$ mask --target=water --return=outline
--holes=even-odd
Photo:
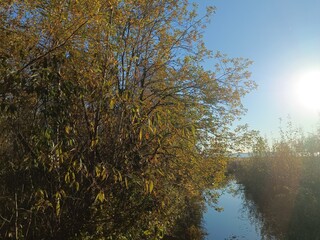
[[[220,190],[221,198],[220,196],[218,206],[223,208],[225,210],[218,212],[214,209],[212,207],[208,206],[203,218],[204,222],[204,228],[208,234],[206,238],[208,240],[226,240],[234,239],[253,240],[262,238],[260,232],[261,224],[258,219],[251,217],[248,209],[248,201],[246,201],[243,191],[241,189],[241,185],[237,184],[235,181],[231,181],[225,188]]]

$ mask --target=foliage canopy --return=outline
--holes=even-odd
[[[153,239],[172,234],[173,228],[186,206],[185,202],[192,198],[201,199],[203,189],[219,183],[223,177],[225,164],[223,154],[233,147],[232,142],[238,134],[229,128],[233,121],[244,112],[240,98],[255,87],[247,70],[250,61],[241,58],[231,59],[219,52],[214,56],[205,47],[202,41],[201,32],[214,8],[208,8],[208,14],[200,19],[187,0],[26,0],[10,0],[0,2],[0,127],[2,132],[0,138],[0,238],[51,239],[72,239],[76,238],[101,239]],[[212,72],[205,69],[200,65],[207,58],[215,58],[217,64]]]

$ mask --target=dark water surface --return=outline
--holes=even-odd
[[[205,230],[208,234],[206,238],[208,240],[213,240],[238,239],[249,240],[262,239],[260,231],[262,225],[258,218],[252,217],[249,209],[252,209],[253,206],[247,206],[252,205],[245,197],[243,190],[241,190],[242,186],[236,183],[233,179],[225,188],[219,190],[220,196],[218,206],[223,208],[224,211],[218,212],[213,208],[207,205],[207,210],[204,214],[203,221]]]

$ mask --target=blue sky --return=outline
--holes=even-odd
[[[208,27],[204,33],[205,42],[208,48],[214,51],[218,50],[232,57],[243,57],[255,61],[250,69],[252,73],[252,79],[256,81],[259,86],[257,90],[247,96],[244,100],[244,104],[248,110],[247,115],[243,117],[242,123],[248,123],[251,128],[258,130],[269,137],[276,137],[279,127],[279,118],[286,119],[289,114],[293,122],[307,132],[315,130],[319,119],[318,110],[311,110],[300,105],[292,89],[293,85],[297,82],[298,76],[302,76],[311,71],[320,70],[320,0],[314,0],[236,0],[197,0],[200,11],[209,5],[214,5],[217,9]],[[205,68],[211,68],[207,62]]]

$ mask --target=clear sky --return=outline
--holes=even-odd
[[[210,24],[204,33],[205,42],[208,48],[214,51],[218,50],[232,57],[243,57],[255,61],[250,70],[252,74],[252,79],[256,81],[259,86],[257,90],[247,96],[244,100],[244,104],[248,110],[247,115],[243,117],[242,122],[248,123],[251,128],[258,130],[269,137],[276,137],[279,127],[279,118],[286,119],[289,114],[293,122],[307,132],[315,130],[319,121],[320,101],[320,93],[320,0],[197,0],[200,10],[209,5],[214,5],[217,9],[213,16]],[[308,83],[308,78],[313,78],[313,83]],[[306,97],[313,97],[312,103]],[[206,68],[211,66],[206,63]]]

